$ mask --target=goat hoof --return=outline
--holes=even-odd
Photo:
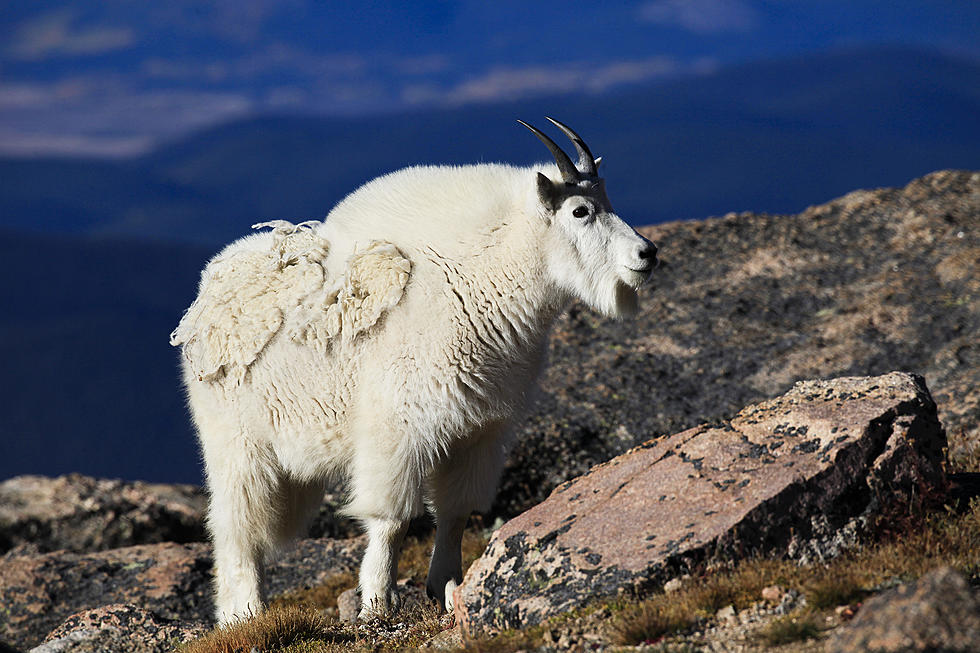
[[[400,607],[401,602],[396,589],[392,589],[365,600],[363,601],[362,606],[357,618],[360,621],[369,621],[376,618],[390,616],[396,613]]]

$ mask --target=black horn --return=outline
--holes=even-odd
[[[564,182],[574,184],[581,180],[581,176],[578,170],[566,153],[546,135],[542,132],[524,121],[518,119],[518,122],[527,128],[539,138],[546,146],[552,154],[556,161]]]
[[[597,176],[597,168],[594,157],[582,138],[575,133],[571,128],[557,120],[550,117],[545,118],[560,129],[573,143],[577,151],[579,158],[577,168],[584,176]]]

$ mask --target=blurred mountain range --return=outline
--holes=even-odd
[[[490,161],[528,163],[548,157],[541,145],[514,121],[520,118],[539,124],[550,114],[576,127],[604,160],[604,171],[618,212],[635,225],[738,211],[793,212],[858,186],[896,185],[938,168],[971,168],[980,165],[980,64],[909,48],[873,48],[748,64],[672,82],[635,87],[606,95],[567,94],[521,101],[364,118],[262,117],[211,128],[139,158],[119,160],[51,159],[0,159],[0,226],[19,230],[220,244],[245,232],[252,223],[275,218],[321,219],[341,197],[374,176],[406,165]]]

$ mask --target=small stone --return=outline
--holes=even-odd
[[[845,605],[835,607],[835,615],[842,621],[847,621],[853,618],[857,613],[857,606]]]
[[[780,586],[776,585],[768,586],[763,589],[761,594],[763,599],[772,603],[779,603],[783,597],[784,591]]]
[[[439,633],[419,647],[423,650],[439,650],[456,651],[464,648],[464,642],[460,628],[456,626],[443,631]]]
[[[683,581],[679,578],[672,578],[664,584],[663,589],[665,593],[670,593],[675,592],[681,589],[683,585]]]
[[[721,621],[725,621],[734,620],[736,613],[735,609],[733,605],[729,605],[724,607],[717,611],[716,616],[717,620]]]
[[[352,622],[356,621],[360,608],[361,601],[360,594],[356,588],[351,588],[341,593],[337,599],[338,613],[340,621]]]

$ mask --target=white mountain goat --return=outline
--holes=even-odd
[[[399,548],[409,520],[429,508],[436,520],[436,536],[427,581],[428,592],[451,611],[455,586],[461,581],[461,535],[468,515],[491,506],[515,420],[521,417],[544,361],[551,324],[573,297],[612,317],[632,314],[637,308],[637,292],[656,265],[656,247],[614,214],[588,147],[569,127],[548,118],[571,139],[579,155],[577,166],[548,136],[523,122],[548,147],[558,164],[524,168],[493,164],[452,167],[412,167],[374,179],[348,196],[320,223],[263,223],[274,230],[243,237],[214,257],[203,271],[197,297],[170,338],[183,352],[183,380],[203,450],[210,495],[208,526],[214,543],[217,618],[221,624],[261,610],[263,556],[302,531],[319,505],[326,479],[345,479],[350,495],[344,512],[364,523],[369,540],[361,567],[362,619],[397,608],[395,583]]]

